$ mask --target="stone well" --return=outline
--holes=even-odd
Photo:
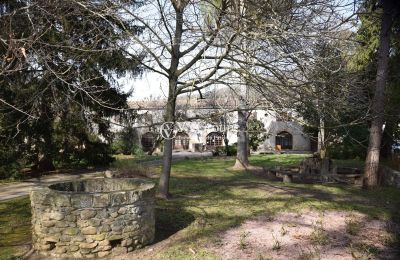
[[[48,256],[82,258],[96,258],[109,255],[113,251],[128,252],[152,242],[154,238],[155,228],[154,205],[155,192],[153,183],[138,179],[95,179],[82,181],[59,183],[48,186],[38,187],[31,192],[33,247],[39,254]]]

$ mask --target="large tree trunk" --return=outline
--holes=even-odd
[[[172,157],[172,151],[173,141],[172,139],[168,139],[164,141],[163,165],[159,183],[159,191],[162,198],[167,199],[170,197],[169,190],[169,183],[171,167]]]
[[[169,183],[171,168],[172,161],[173,139],[165,139],[164,142],[163,161],[162,170],[159,183],[159,190],[161,198],[167,199],[170,197],[169,190]],[[167,107],[165,117],[165,122],[175,122],[175,107],[176,99],[175,94],[176,84],[176,80],[172,79],[170,81],[169,93]]]
[[[321,118],[320,118],[318,136],[318,152],[321,159],[325,159],[326,157],[326,150],[325,133],[325,123],[323,119]]]
[[[364,182],[364,187],[369,188],[376,187],[378,184],[378,173],[380,154],[380,150],[382,135],[382,131],[384,120],[385,94],[386,86],[388,78],[389,60],[390,36],[390,31],[392,23],[393,0],[382,0],[383,7],[382,22],[381,26],[378,52],[377,55],[377,68],[376,83],[374,95],[372,102],[372,117],[369,136],[369,143],[365,165],[364,174],[365,179]]]
[[[239,110],[238,113],[238,128],[239,126],[238,132],[237,153],[236,162],[234,166],[235,169],[244,169],[248,168],[249,164],[248,153],[248,142],[247,123],[248,115],[247,111],[243,110]]]
[[[168,100],[165,117],[165,122],[175,122],[175,118],[176,100],[178,94],[177,91],[177,86],[179,74],[178,69],[180,58],[181,58],[180,47],[182,41],[183,27],[183,11],[186,5],[185,2],[177,1],[172,1],[176,13],[175,24],[175,32],[173,37],[171,61],[169,71],[169,83]],[[169,189],[169,183],[171,168],[172,161],[173,139],[165,139],[164,144],[163,164],[159,184],[159,188],[160,196],[167,200],[170,196]]]

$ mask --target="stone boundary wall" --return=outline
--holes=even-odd
[[[58,258],[97,258],[107,256],[113,251],[128,252],[152,242],[154,238],[155,228],[154,203],[155,191],[153,183],[137,179],[95,179],[76,182],[61,183],[35,188],[31,193],[33,247],[39,254],[47,256],[54,256]]]

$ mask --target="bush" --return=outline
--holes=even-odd
[[[115,158],[110,155],[111,153],[111,148],[108,144],[97,142],[89,142],[91,143],[87,143],[85,149],[79,153],[78,154],[81,164],[83,164],[87,166],[104,166],[108,165],[114,161],[115,161]]]
[[[227,150],[226,148],[226,152],[227,156],[236,156],[237,154],[237,144],[233,144],[235,145],[228,145]]]
[[[123,130],[117,133],[115,139],[112,144],[112,149],[115,154],[121,154],[129,155],[131,154],[138,155],[142,154],[141,148],[137,145],[138,141],[138,134],[136,129],[129,127],[128,127]]]
[[[136,155],[136,156],[140,157],[145,155],[145,153],[142,148],[138,145],[134,144],[133,146],[132,144],[131,153],[132,155]]]
[[[236,156],[237,154],[237,144],[233,144],[235,145],[222,146],[216,147],[216,149],[212,151],[214,157],[215,156],[219,156],[223,155],[230,156]]]

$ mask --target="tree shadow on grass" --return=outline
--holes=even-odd
[[[195,217],[184,209],[179,207],[156,207],[155,212],[156,216],[155,233],[155,238],[153,243],[157,243],[168,238],[183,229],[190,225],[195,219]]]

